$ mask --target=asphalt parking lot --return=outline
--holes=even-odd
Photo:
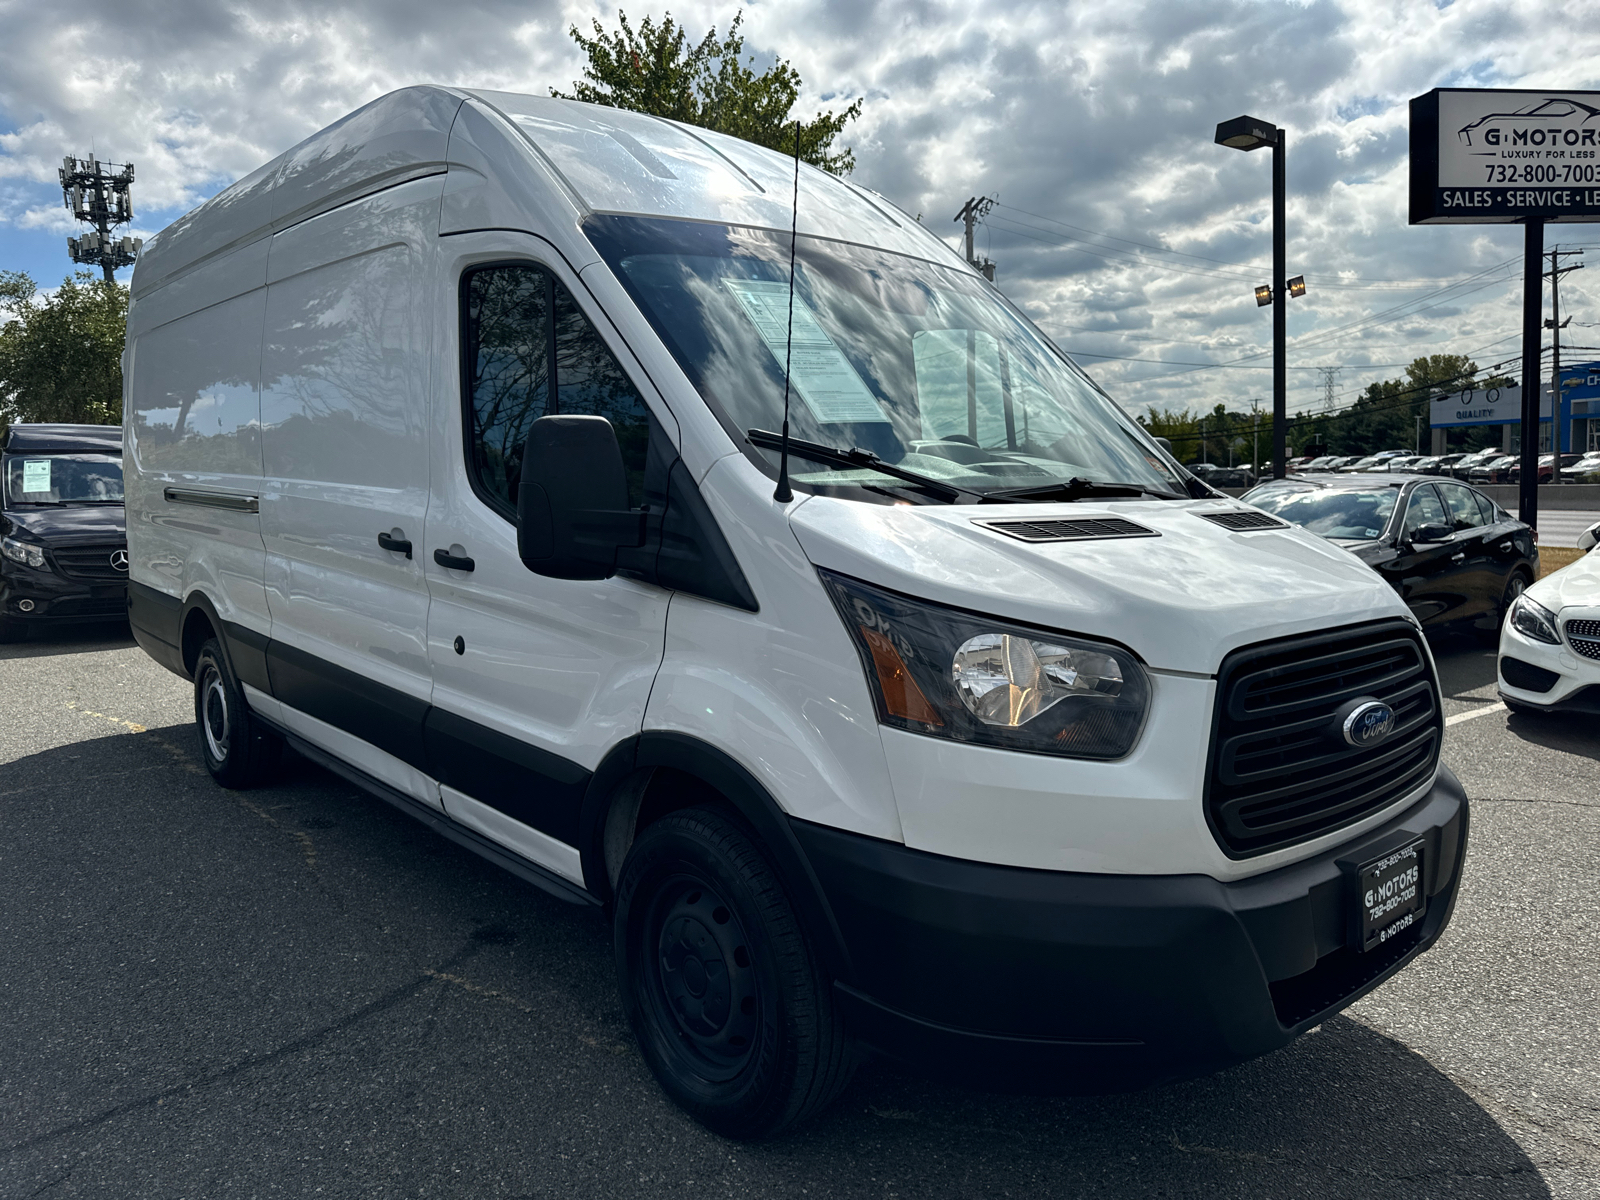
[[[870,1197],[1591,1197],[1600,1194],[1600,889],[1600,722],[1513,717],[1493,703],[1493,652],[1465,638],[1436,644],[1450,718],[1445,753],[1476,803],[1465,887],[1452,927],[1434,951],[1343,1015],[1279,1053],[1203,1080],[1107,1099],[1043,1099],[968,1092],[873,1063],[822,1120],[772,1143],[735,1145],[704,1132],[666,1102],[635,1051],[615,999],[605,919],[532,890],[297,757],[273,788],[230,794],[213,785],[196,756],[188,687],[153,664],[124,636],[65,631],[0,651],[0,1170],[0,1197],[444,1196],[485,1197],[753,1196]]]

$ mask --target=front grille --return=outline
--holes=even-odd
[[[1570,620],[1565,623],[1565,631],[1570,645],[1577,654],[1590,659],[1600,660],[1600,621],[1583,619],[1584,620]]]
[[[122,542],[54,547],[50,552],[57,567],[70,578],[103,581],[121,581],[127,578],[126,567],[120,569],[111,565],[112,555],[119,551],[126,552],[126,544]]]
[[[1158,532],[1135,522],[1121,518],[1081,518],[1081,519],[986,521],[980,523],[996,531],[1027,542],[1040,542],[1159,536]]]
[[[1432,778],[1443,732],[1436,684],[1418,633],[1408,622],[1390,621],[1323,634],[1264,643],[1234,652],[1224,662],[1218,678],[1215,722],[1207,778],[1206,813],[1219,843],[1232,857],[1246,857],[1301,842],[1353,823],[1403,797]],[[1385,702],[1395,713],[1393,732],[1376,746],[1347,745],[1337,727],[1336,710],[1362,696]]]
[[[1263,512],[1251,510],[1232,510],[1219,512],[1200,512],[1196,515],[1232,531],[1239,532],[1286,528],[1289,523]]]

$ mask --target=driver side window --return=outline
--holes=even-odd
[[[1413,540],[1417,531],[1428,525],[1449,527],[1450,523],[1435,488],[1431,485],[1425,485],[1413,493],[1406,512],[1403,537],[1408,541]]]
[[[509,518],[515,518],[524,442],[533,422],[541,416],[565,413],[605,416],[614,427],[626,470],[631,505],[641,504],[650,419],[642,397],[563,284],[543,268],[527,263],[476,269],[465,277],[462,290],[465,415],[468,467],[479,495]]]

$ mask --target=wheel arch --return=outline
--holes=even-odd
[[[639,830],[670,812],[714,799],[734,810],[757,839],[813,941],[831,978],[848,983],[854,974],[842,934],[818,879],[778,802],[752,773],[721,749],[687,734],[664,731],[644,733],[614,748],[591,777],[580,818],[580,848],[586,889],[609,905],[613,898],[613,870]]]

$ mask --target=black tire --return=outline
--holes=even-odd
[[[221,786],[232,789],[252,788],[269,781],[275,772],[283,747],[282,739],[262,726],[250,711],[215,638],[206,639],[199,652],[194,673],[196,726],[200,751],[210,774]]]
[[[1525,571],[1519,568],[1508,579],[1496,612],[1492,628],[1483,631],[1485,640],[1497,643],[1504,623],[1513,603],[1532,582]]]
[[[614,944],[623,1003],[644,1058],[669,1097],[703,1125],[727,1138],[748,1139],[772,1135],[819,1112],[847,1086],[857,1061],[838,1013],[830,984],[777,879],[742,822],[721,809],[695,808],[674,812],[643,829],[628,855],[619,878],[614,915]]]
[[[22,622],[0,617],[0,644],[5,644],[21,642],[26,640],[28,636],[28,626]]]

